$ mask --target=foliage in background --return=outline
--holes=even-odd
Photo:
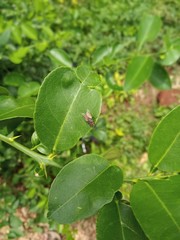
[[[168,74],[163,66],[172,64],[179,58],[179,41],[178,37],[179,29],[178,23],[180,7],[179,1],[142,1],[138,0],[130,1],[112,1],[104,0],[91,2],[93,1],[28,1],[24,2],[16,0],[17,1],[1,1],[0,6],[2,13],[0,17],[0,79],[2,87],[0,88],[1,112],[1,131],[5,135],[15,129],[14,134],[22,136],[18,140],[31,149],[32,145],[29,140],[34,131],[32,122],[29,118],[33,117],[34,106],[36,98],[42,79],[53,69],[58,66],[76,66],[83,62],[90,64],[101,76],[101,84],[100,88],[103,98],[109,107],[107,112],[99,119],[94,129],[89,133],[72,149],[61,153],[59,162],[62,167],[75,158],[83,154],[92,152],[100,154],[124,168],[128,177],[137,175],[135,168],[137,159],[147,150],[147,145],[152,129],[151,122],[146,126],[147,120],[150,116],[135,110],[131,113],[131,108],[121,107],[117,110],[114,103],[120,100],[124,104],[128,98],[128,94],[121,91],[124,82],[126,69],[130,70],[126,77],[126,91],[137,86],[129,84],[129,80],[136,73],[131,71],[136,68],[136,62],[140,65],[153,63],[151,58],[143,55],[153,55],[153,61],[156,62],[149,80],[156,87],[162,86],[163,90],[169,88],[171,84]],[[2,206],[7,202],[12,201],[14,208],[6,207],[9,215],[5,215],[2,209],[3,220],[1,225],[12,224],[12,231],[21,224],[10,218],[18,206],[28,206],[31,210],[42,212],[42,208],[46,209],[47,197],[43,192],[48,192],[48,188],[57,171],[49,168],[45,169],[15,150],[2,143],[1,148],[1,169],[2,180],[7,178],[7,183],[2,183]],[[149,31],[145,35],[143,23],[139,25],[142,15],[150,25],[148,30],[155,29],[155,32]],[[43,145],[38,145],[38,151],[45,154],[49,153]],[[23,187],[19,193],[15,190],[23,181]],[[157,81],[162,78],[166,79],[163,85]],[[15,231],[11,236],[19,236],[20,233]],[[151,14],[161,17],[161,22],[158,17],[153,18]],[[156,35],[157,41],[151,43]],[[7,191],[11,197],[6,199]],[[18,117],[13,121],[14,113]],[[21,110],[12,113],[16,108]],[[42,175],[46,175],[47,170],[47,176],[46,180]],[[113,106],[114,112],[109,111]],[[140,175],[142,170],[137,170]],[[148,170],[146,166],[143,172]],[[161,76],[157,80],[156,76]],[[133,82],[137,82],[136,77]],[[38,187],[39,192],[35,191]],[[143,56],[135,56],[138,54]]]

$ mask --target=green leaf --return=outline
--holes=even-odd
[[[77,67],[76,71],[77,77],[81,80],[79,81],[84,81],[84,84],[88,85],[86,86],[94,87],[100,84],[100,80],[98,75],[92,71],[91,72],[91,68],[87,65],[83,64],[78,67]]]
[[[133,58],[129,65],[127,69],[125,81],[124,88],[125,91],[131,90],[139,87],[142,83],[148,79],[152,71],[153,65],[153,60],[151,57],[145,56],[138,56],[134,58]]]
[[[131,193],[130,201],[134,213],[143,230],[150,240],[167,240],[172,239],[170,240],[175,240],[179,239],[180,233],[180,194],[179,190],[180,180],[180,176],[174,176],[170,178],[162,180],[140,181],[136,184],[135,184]]]
[[[40,41],[42,42],[37,42],[35,45],[36,49],[40,52],[46,51],[44,50],[47,49],[49,43],[46,41]]]
[[[16,64],[18,64],[22,62],[24,57],[26,56],[29,50],[29,47],[21,47],[15,51],[12,52],[9,56],[10,61],[11,61]]]
[[[44,10],[42,9],[48,7],[44,4],[47,4],[42,0],[37,0],[39,1],[33,0],[32,1],[32,5],[33,5],[32,9],[34,9],[38,14],[38,12],[42,12]]]
[[[13,26],[12,29],[11,35],[13,39],[13,41],[14,41],[20,45],[21,43],[22,45],[22,37],[21,28],[18,26]]]
[[[153,41],[157,36],[160,30],[161,26],[162,25],[161,20],[158,16],[155,16],[147,14],[145,15],[144,15],[140,23],[140,25],[137,37],[138,48],[139,50],[141,49],[143,44],[147,41]]]
[[[38,35],[36,30],[32,25],[30,22],[26,22],[28,23],[23,23],[21,26],[23,32],[25,36],[27,36],[29,39],[36,40],[38,39]]]
[[[108,161],[99,156],[94,154],[85,155],[73,161],[64,167],[57,176],[54,181],[51,187],[49,197],[49,209],[48,216],[59,223],[71,223],[77,220],[85,218],[90,216],[94,214],[103,206],[111,201],[113,197],[115,192],[118,190],[122,183],[122,172],[118,167],[110,165]]]
[[[176,38],[178,39],[172,39],[174,40],[169,39],[169,41],[166,47],[167,49],[166,48],[166,53],[163,57],[161,63],[161,64],[166,65],[171,65],[177,61],[180,57],[180,38]]]
[[[10,226],[14,228],[18,228],[18,227],[22,226],[22,222],[21,221],[18,217],[11,215],[10,218]]]
[[[9,95],[9,91],[4,87],[1,87],[0,85],[0,95]]]
[[[18,90],[18,96],[21,97],[25,97],[37,95],[38,91],[39,91],[40,85],[38,82],[32,81],[30,82],[26,82],[21,85],[20,86]]]
[[[153,70],[149,79],[149,80],[153,86],[154,86],[159,89],[164,90],[170,89],[171,87],[171,81],[167,72],[160,64],[156,63],[155,63],[153,67]]]
[[[66,52],[61,49],[53,49],[49,51],[49,55],[53,61],[54,61],[59,64],[63,66],[72,67],[72,63],[69,57]]]
[[[0,123],[0,133],[4,135],[8,135],[17,128],[24,119],[22,118],[13,118],[11,119],[1,120]]]
[[[164,65],[171,65],[177,61],[180,57],[180,51],[177,49],[172,48],[170,49],[166,52],[164,59],[160,62]]]
[[[95,65],[101,62],[104,58],[110,54],[111,54],[112,50],[112,47],[107,46],[103,46],[99,48],[93,53],[92,58],[92,65]]]
[[[120,201],[115,198],[112,202],[104,206],[100,211],[98,215],[96,227],[97,233],[97,240],[143,240],[147,239],[147,238],[143,232],[136,219],[132,211],[130,206]]]
[[[114,90],[121,91],[123,90],[123,87],[116,84],[116,83],[112,74],[110,72],[106,74],[106,81],[109,87]]]
[[[96,90],[91,88],[86,84],[86,80],[89,81],[89,78],[81,79],[79,74],[77,77],[76,70],[71,69],[66,67],[61,67],[51,72],[45,79],[40,89],[39,95],[37,100],[35,114],[35,128],[38,136],[41,142],[47,147],[55,152],[58,151],[62,151],[70,148],[74,146],[82,136],[83,136],[92,128],[85,119],[83,115],[88,111],[89,111],[92,116],[94,123],[98,117],[100,113],[101,103],[101,97],[100,93]]]
[[[166,117],[162,119],[158,126],[156,128],[152,136],[148,151],[149,159],[149,160],[152,164],[154,168],[157,168],[164,171],[180,171],[180,157],[179,159],[180,153],[180,126],[179,122],[180,120],[180,106],[178,106],[169,113]]]
[[[1,96],[0,99],[0,110],[1,108],[0,116],[0,120],[11,119],[11,118],[22,117],[28,117],[32,118],[33,117],[34,107],[34,100],[31,98],[25,98],[15,99],[11,97],[7,96]]]
[[[123,44],[114,44],[112,48],[111,56],[113,57],[119,52],[123,50],[123,48],[124,48],[128,45],[129,45],[132,40],[127,40],[127,42]]]
[[[10,230],[8,234],[7,235],[8,239],[17,239],[25,234],[23,233],[22,229],[18,228],[10,228]]]
[[[18,87],[22,84],[24,83],[25,79],[25,77],[21,74],[17,72],[13,72],[9,73],[6,75],[5,76],[3,80],[3,81],[5,85]]]
[[[8,41],[10,37],[11,32],[10,31],[8,28],[7,30],[0,34],[0,47],[5,45]]]
[[[44,36],[45,34],[45,39],[51,40],[55,38],[55,36],[51,28],[49,27],[51,26],[45,26],[47,25],[43,26],[42,27],[42,32]]]

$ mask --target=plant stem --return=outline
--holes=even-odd
[[[164,179],[168,178],[177,174],[178,173],[171,173],[173,174],[164,175],[160,174],[152,176],[153,175],[149,176],[142,177],[136,178],[132,178],[132,179],[130,178],[124,179],[125,184],[126,183],[130,183],[130,184],[138,182],[140,180],[155,180]]]
[[[61,168],[59,164],[51,160],[46,156],[44,156],[31,150],[30,149],[15,141],[13,140],[17,137],[12,138],[4,136],[5,135],[0,134],[0,140],[1,140],[6,143],[17,149],[25,154],[29,156],[35,160],[40,164],[49,165],[56,167]]]

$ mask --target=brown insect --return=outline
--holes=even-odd
[[[88,109],[86,112],[86,114],[82,114],[85,120],[89,125],[90,127],[94,127],[95,123],[94,124],[93,118],[90,112],[89,111]]]

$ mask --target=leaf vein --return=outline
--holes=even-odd
[[[162,206],[169,217],[175,225],[180,232],[180,228],[178,224],[174,218],[173,217],[171,213],[165,204],[160,198],[153,188],[146,182],[145,183],[146,185],[149,189],[154,195],[158,201]]]
[[[157,168],[160,163],[161,163],[168,153],[172,148],[175,142],[179,136],[180,135],[180,131],[175,137],[171,144],[169,146],[159,160],[155,165],[154,167]]]

